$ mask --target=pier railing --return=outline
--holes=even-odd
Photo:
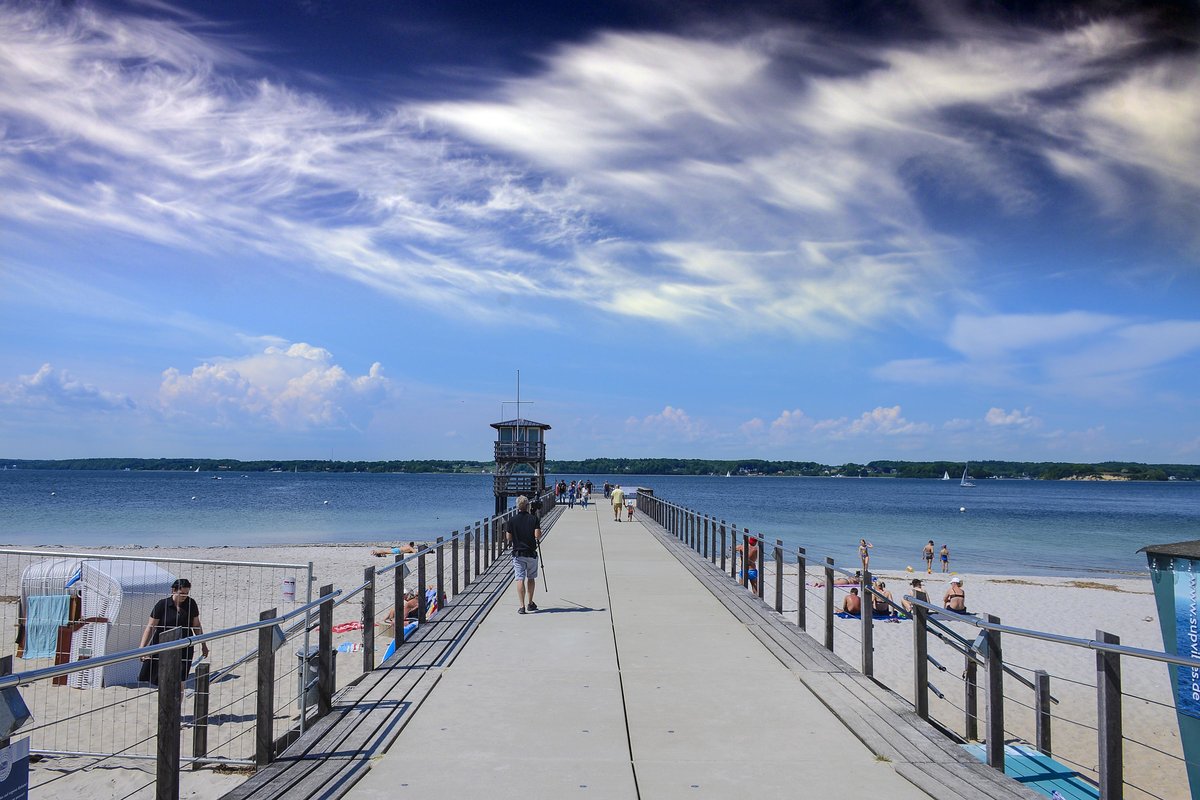
[[[1098,629],[1091,639],[1005,625],[994,615],[960,614],[910,595],[890,599],[870,571],[846,569],[805,547],[785,548],[782,541],[655,496],[650,489],[637,492],[637,509],[783,618],[907,700],[918,714],[960,744],[982,743],[981,757],[990,765],[1003,771],[1013,742],[1028,742],[1030,752],[1052,757],[1074,769],[1103,800],[1131,797],[1188,798],[1187,767],[1175,732],[1177,725],[1164,665],[1196,667],[1194,660],[1160,651],[1121,645],[1118,636]],[[1094,681],[1080,680],[1034,665],[1039,659],[1059,664],[1064,660],[1094,659]],[[862,599],[860,614],[844,613],[838,595],[854,588]],[[935,677],[960,684],[954,692]],[[964,625],[978,630],[978,635],[962,635]],[[900,633],[903,624],[912,624],[911,637]],[[747,565],[745,556],[756,551],[756,557]]]
[[[515,510],[474,522],[405,553],[383,567],[366,566],[361,583],[350,587],[322,586],[315,598],[281,614],[276,606],[258,612],[258,619],[179,639],[179,629],[162,634],[159,644],[91,655],[67,648],[63,662],[14,673],[12,655],[0,657],[0,692],[16,688],[32,716],[10,735],[29,738],[31,754],[43,759],[31,771],[31,797],[53,797],[75,792],[90,794],[85,787],[63,787],[63,772],[85,772],[92,766],[123,761],[156,762],[154,777],[126,797],[179,798],[182,766],[254,769],[270,763],[292,742],[332,708],[335,691],[381,664],[393,637],[396,651],[405,645],[406,621],[418,625],[433,619],[446,602],[465,590],[502,555],[504,526]],[[99,681],[87,691],[70,691],[84,672],[100,675],[113,666],[136,673],[144,657],[160,660],[158,687],[135,681],[115,686]],[[185,652],[209,647],[213,660],[194,664],[194,671],[181,680]],[[554,509],[553,493],[542,496],[544,514]],[[337,633],[350,634],[361,641],[334,643]],[[352,657],[338,670],[336,658],[340,654]],[[406,613],[406,597],[416,600],[410,612]],[[180,670],[160,668],[180,663]],[[388,605],[396,612],[388,620]],[[106,625],[102,619],[87,624]]]

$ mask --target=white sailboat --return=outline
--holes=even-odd
[[[970,488],[975,487],[975,483],[968,479],[968,469],[969,463],[964,465],[964,469],[960,484],[961,487]]]
[[[950,479],[950,475],[949,477],[948,471],[944,471],[944,474],[942,479],[941,480],[945,481],[949,481]]]

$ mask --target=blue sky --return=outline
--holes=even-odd
[[[0,15],[0,457],[490,458],[491,422],[511,414],[518,368],[528,417],[549,423],[551,456],[780,457],[836,463],[884,458],[1200,462],[1200,14],[1191,3],[1021,3],[1019,15],[992,3],[669,3],[653,0],[612,3],[307,2],[1,3]]]

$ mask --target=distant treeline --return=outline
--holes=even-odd
[[[939,478],[948,473],[953,479],[961,476],[963,462],[874,461],[866,464],[825,465],[807,461],[730,460],[645,458],[641,459],[599,458],[573,461],[553,459],[547,462],[548,474],[710,475],[773,476]],[[0,462],[5,468],[79,470],[140,470],[271,472],[466,473],[491,472],[495,464],[490,461],[442,460],[346,461],[300,460],[274,461],[243,461],[232,459],[171,459],[91,458],[87,459],[43,460],[8,459]],[[1062,479],[1118,479],[1151,481],[1180,480],[1200,480],[1200,465],[1157,465],[1129,462],[1078,463],[989,461],[971,462],[970,473],[976,479],[992,478],[1057,480]]]

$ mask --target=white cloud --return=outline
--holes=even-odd
[[[0,383],[0,405],[25,408],[76,411],[128,411],[136,408],[134,401],[123,394],[106,391],[73,377],[65,370],[54,370],[50,363],[42,365],[36,373],[29,375],[21,375],[14,383]]]
[[[626,431],[665,440],[676,439],[687,442],[694,441],[706,435],[707,427],[703,423],[692,419],[684,409],[666,405],[662,411],[642,418],[630,417],[626,420]]]
[[[970,294],[960,266],[971,259],[969,243],[940,234],[926,217],[911,176],[917,170],[960,194],[993,197],[1005,213],[1023,214],[1039,202],[1026,164],[1042,158],[1085,189],[1103,186],[1113,212],[1135,205],[1127,189],[1151,174],[1159,204],[1192,209],[1199,174],[1197,77],[1187,61],[1163,59],[1113,82],[1103,66],[1139,46],[1137,31],[1122,22],[1101,22],[1063,33],[1013,36],[963,25],[946,38],[866,50],[798,28],[759,29],[739,39],[613,32],[559,48],[532,74],[501,81],[486,100],[358,110],[260,77],[266,70],[186,16],[145,19],[76,6],[68,10],[8,9],[0,20],[0,216],[35,230],[107,230],[166,245],[221,254],[255,252],[299,270],[320,269],[411,302],[493,315],[497,296],[529,295],[672,323],[776,328],[821,336],[843,335],[857,327],[920,321],[946,296]],[[1021,133],[1002,145],[966,132],[952,120],[964,109],[985,111]],[[797,54],[832,68],[810,76],[779,68]]]
[[[205,363],[184,374],[174,367],[165,370],[159,392],[160,407],[169,415],[185,415],[218,425],[267,424],[281,429],[300,430],[323,428],[360,428],[393,392],[392,384],[383,374],[381,365],[376,361],[365,375],[353,376],[335,362],[330,351],[304,343],[295,343],[285,348],[270,345],[260,354]]]
[[[1023,411],[1016,409],[1006,413],[1003,408],[991,407],[983,419],[987,425],[995,427],[1008,427],[1027,428],[1034,427],[1039,424],[1039,420],[1029,414],[1028,408]]]

